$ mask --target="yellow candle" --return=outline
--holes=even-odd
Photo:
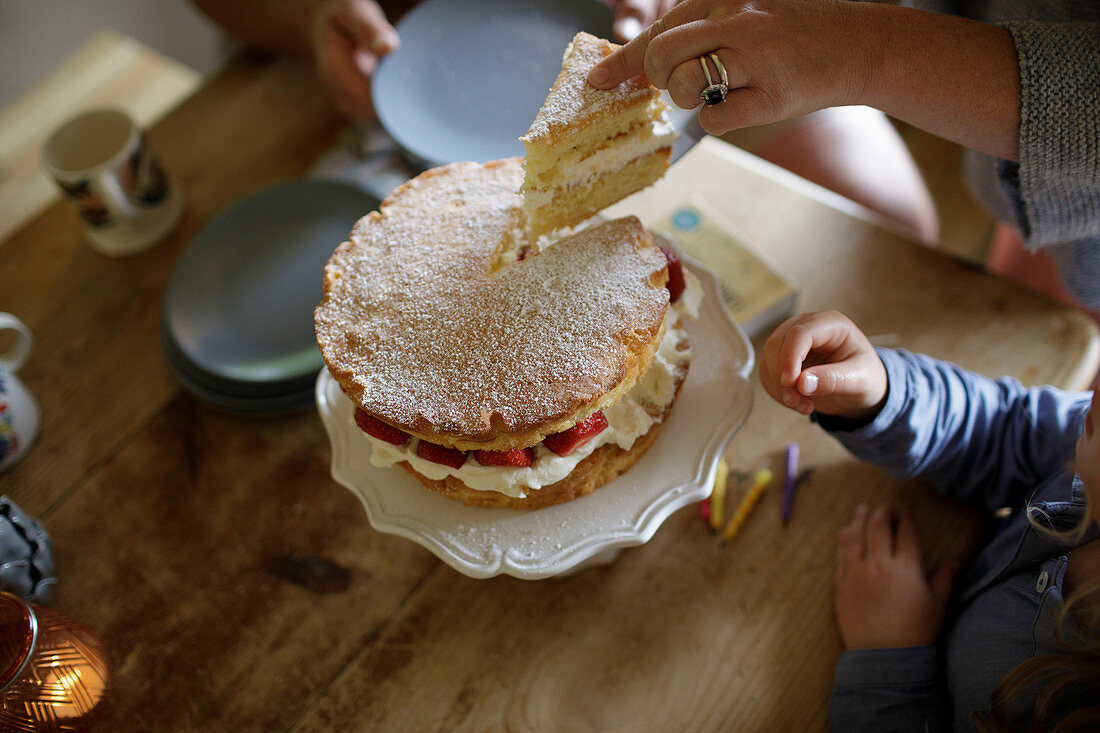
[[[723,539],[728,540],[733,539],[741,528],[749,514],[758,501],[772,479],[772,472],[767,469],[760,469],[754,476],[753,483],[730,519],[723,532]]]
[[[714,531],[720,530],[724,521],[724,504],[729,472],[729,468],[725,459],[720,459],[718,463],[710,503],[711,507],[710,524]]]

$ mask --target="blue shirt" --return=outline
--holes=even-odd
[[[938,647],[848,650],[838,660],[830,706],[830,727],[836,731],[904,731],[971,730],[973,713],[988,710],[991,691],[1016,665],[1036,655],[1065,652],[1086,643],[1084,633],[1068,615],[1056,640],[1055,627],[1062,605],[1062,582],[1071,546],[1045,534],[1032,523],[1062,532],[1077,525],[1086,511],[1083,483],[1069,468],[1091,397],[1090,393],[1068,393],[1049,387],[1026,389],[1015,379],[990,380],[947,363],[902,351],[878,350],[888,376],[889,391],[884,407],[871,423],[848,431],[842,421],[818,414],[814,418],[856,456],[882,467],[898,478],[922,477],[944,493],[981,510],[1014,507],[1012,515],[959,574]],[[1009,709],[1014,718],[1028,721],[1035,698],[1024,694]],[[1081,543],[1100,536],[1094,521]]]

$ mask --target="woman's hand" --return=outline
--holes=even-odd
[[[370,89],[370,78],[376,67],[379,58],[397,49],[399,44],[397,32],[387,20],[382,8],[372,0],[328,0],[319,4],[313,14],[311,35],[314,57],[319,77],[332,95],[334,105],[339,112],[352,119],[368,119],[373,117]]]
[[[759,372],[762,385],[769,395],[782,404],[803,414],[815,411],[852,420],[869,420],[878,414],[887,397],[887,376],[884,366],[864,334],[844,315],[835,311],[801,314],[782,323],[767,340],[761,354]]]
[[[689,110],[701,104],[700,93],[707,83],[699,58],[715,51],[729,74],[729,93],[724,103],[702,109],[699,119],[704,129],[715,135],[732,129],[772,122],[831,106],[854,103],[864,82],[859,43],[854,42],[859,29],[846,4],[831,0],[794,1],[790,0],[685,0],[623,47],[593,68],[588,82],[598,88],[609,88],[644,71],[655,86],[668,90],[676,105]]]
[[[1005,28],[945,14],[883,3],[830,0],[685,0],[593,68],[587,80],[595,88],[606,89],[644,72],[658,88],[667,88],[674,102],[688,110],[701,105],[700,95],[707,83],[699,58],[715,52],[728,72],[729,90],[724,102],[701,108],[698,121],[708,133],[719,135],[733,129],[779,121],[832,106],[867,105],[951,141],[1004,159],[1017,160],[1020,113],[1020,77],[1014,40]]]
[[[921,548],[913,522],[906,514],[896,518],[885,504],[868,513],[867,506],[860,505],[850,523],[839,531],[835,580],[835,605],[838,624],[846,649],[877,648],[896,648],[934,644],[941,629],[956,569],[954,564],[942,566],[927,580],[922,567]]]

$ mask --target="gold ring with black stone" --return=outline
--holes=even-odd
[[[712,52],[699,58],[708,85],[701,92],[701,99],[706,105],[711,106],[718,104],[724,101],[728,92],[728,76],[725,68],[716,53]],[[720,81],[714,78],[707,62],[707,57],[712,61],[720,77]]]

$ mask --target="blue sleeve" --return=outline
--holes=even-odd
[[[1064,392],[1051,387],[1025,388],[1013,378],[991,380],[949,363],[899,350],[876,349],[888,375],[888,395],[884,407],[871,423],[848,431],[838,419],[816,414],[814,418],[858,458],[877,464],[898,478],[922,477],[944,493],[979,508],[990,509],[1021,504],[1038,484],[1064,468],[1073,459],[1075,442],[1082,429],[1091,394]]]
[[[950,730],[950,720],[940,678],[936,649],[932,646],[890,649],[861,649],[845,651],[838,661],[829,708],[829,727],[835,733],[860,733],[864,731],[876,733],[924,731],[931,733]]]

